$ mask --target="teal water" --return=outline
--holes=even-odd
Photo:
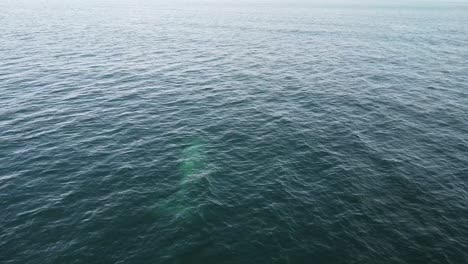
[[[105,1],[9,0],[0,3],[0,264],[41,263],[234,263],[320,263],[332,264],[355,263],[468,263],[468,5],[461,2],[404,4],[312,4],[210,2]]]

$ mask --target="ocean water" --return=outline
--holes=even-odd
[[[0,1],[0,263],[175,263],[188,264],[365,263],[468,263],[468,3],[409,3],[335,4],[219,2],[93,1],[8,1]]]

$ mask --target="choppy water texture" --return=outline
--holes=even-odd
[[[447,263],[468,264],[468,9],[466,5],[321,6],[266,4],[156,4],[151,1],[0,1],[0,263],[257,263]]]

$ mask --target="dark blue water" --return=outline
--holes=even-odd
[[[258,263],[324,263],[328,264],[349,263],[468,263],[468,5],[461,3],[375,4],[343,5],[260,3],[156,3],[152,1],[7,1],[0,2],[0,264],[27,263]]]

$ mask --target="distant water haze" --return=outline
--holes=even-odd
[[[425,7],[433,6],[446,7],[454,5],[464,6],[468,5],[467,1],[461,0],[450,0],[446,1],[428,0],[411,0],[407,1],[399,0],[394,1],[386,0],[293,0],[289,1],[277,0],[199,0],[119,0],[65,0],[61,1],[57,0],[5,0],[4,4],[12,5],[15,4],[30,5],[41,4],[45,5],[56,4],[85,6],[89,5],[93,6],[98,5],[105,4],[109,6],[128,5],[133,5],[137,6],[142,4],[149,5],[189,5],[186,7],[200,5],[223,6],[249,6],[262,5],[271,7],[276,6],[276,7],[281,6],[285,7],[292,6],[301,6],[305,7],[310,6],[388,6],[414,6]]]

